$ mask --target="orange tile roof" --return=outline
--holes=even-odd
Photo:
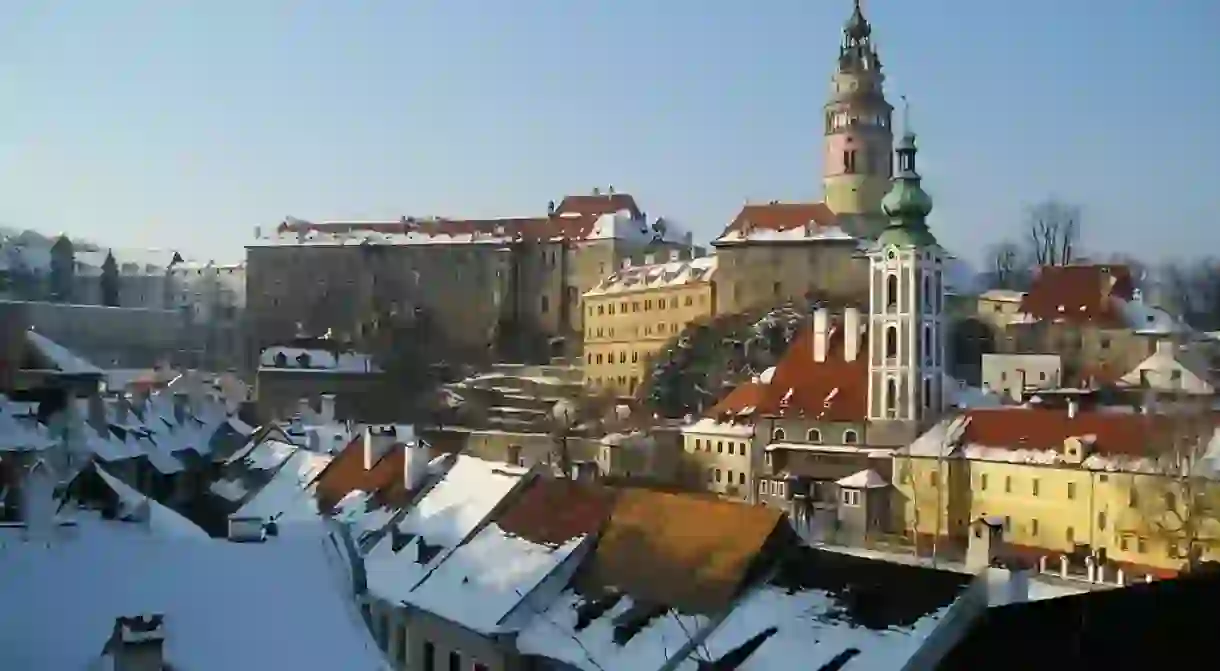
[[[579,536],[596,534],[610,515],[614,499],[614,491],[599,485],[563,479],[537,478],[528,487],[495,521],[504,532],[536,543],[557,546]]]
[[[618,493],[611,513],[588,568],[580,583],[581,590],[595,592],[613,588],[625,592],[635,600],[670,606],[687,613],[710,613],[725,608],[738,592],[766,541],[781,523],[782,513],[772,508],[638,489],[625,489]]]
[[[358,436],[349,443],[321,472],[316,481],[316,493],[320,510],[329,511],[351,492],[359,490],[372,494],[375,505],[384,505],[394,502],[405,492],[405,448],[397,444],[381,456],[371,470],[364,469],[364,451],[363,438]]]
[[[596,217],[626,211],[630,213],[633,218],[639,218],[643,215],[632,195],[622,193],[609,194],[566,196],[555,209],[555,214],[566,215],[574,214],[589,215]]]
[[[1039,320],[1060,321],[1080,325],[1094,325],[1104,328],[1122,328],[1126,326],[1121,309],[1113,299],[1132,300],[1134,287],[1129,268],[1124,265],[1072,265],[1068,266],[1045,266],[1040,268],[1029,291],[1021,302],[1021,311]]]
[[[1166,438],[1190,429],[1171,417],[1127,412],[1081,411],[1071,418],[1066,409],[1039,408],[1009,408],[1005,409],[979,409],[968,412],[969,420],[963,434],[962,443],[1009,449],[1061,449],[1064,440],[1070,437],[1097,436],[1093,449],[1102,455],[1145,456],[1156,453],[1155,445]],[[1214,422],[1209,416],[1205,421]]]
[[[813,222],[820,227],[832,227],[838,225],[837,217],[824,202],[788,203],[775,202],[764,204],[745,204],[734,219],[722,232],[720,238],[734,231],[748,237],[748,230],[764,229],[780,232],[803,227]]]
[[[735,416],[744,409],[756,408],[750,415],[782,417],[829,421],[861,421],[867,416],[867,336],[862,332],[855,361],[846,361],[842,322],[831,319],[825,361],[816,361],[813,353],[814,333],[811,327],[804,327],[793,340],[777,365],[769,383],[746,383],[736,389],[712,408],[708,415],[714,417]]]

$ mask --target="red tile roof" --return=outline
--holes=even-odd
[[[405,491],[405,448],[400,445],[394,446],[381,456],[371,470],[364,469],[364,448],[362,436],[351,441],[319,475],[316,481],[316,493],[320,510],[330,511],[347,495],[358,490],[372,494],[374,503],[378,505],[385,505],[395,502]]]
[[[1081,411],[1071,418],[1067,409],[1035,408],[972,410],[962,438],[963,443],[1010,449],[1060,449],[1067,438],[1092,435],[1096,437],[1093,449],[1101,454],[1133,456],[1155,455],[1157,443],[1193,428],[1181,420],[1163,415],[1150,415],[1131,412]],[[1201,416],[1204,422],[1215,422],[1211,417]]]
[[[718,403],[708,414],[712,417],[734,416],[744,409],[755,407],[754,415],[786,417],[828,421],[861,421],[867,416],[867,336],[862,333],[859,339],[858,351],[854,361],[845,360],[843,329],[841,321],[831,320],[825,360],[820,362],[814,358],[814,332],[808,326],[798,333],[777,365],[769,383],[748,383],[739,387]]]
[[[538,478],[494,521],[505,532],[539,544],[558,546],[569,540],[584,535],[596,534],[608,518],[613,507],[614,495],[613,490],[593,484],[563,479]]]
[[[1134,287],[1129,268],[1123,265],[1073,265],[1069,266],[1047,266],[1040,268],[1031,288],[1022,301],[1020,310],[1039,320],[1064,322],[1080,325],[1093,325],[1105,328],[1122,328],[1126,326],[1121,308],[1113,299],[1132,300]]]
[[[338,222],[316,223],[296,220],[283,222],[276,231],[281,234],[293,232],[301,233],[313,230],[334,234],[358,231],[372,231],[384,234],[403,234],[415,232],[431,236],[445,235],[456,236],[478,235],[493,236],[518,235],[527,239],[544,239],[559,238],[574,240],[588,238],[601,216],[626,211],[637,217],[641,214],[633,197],[628,194],[608,194],[597,196],[569,196],[563,199],[553,214],[547,216],[482,219],[460,219],[438,218],[419,219],[408,217],[396,222]]]
[[[775,202],[766,204],[745,204],[734,219],[724,230],[719,237],[723,237],[734,231],[747,238],[751,230],[763,229],[780,232],[803,227],[812,222],[819,227],[832,227],[838,225],[837,217],[824,202],[800,203],[786,203]]]

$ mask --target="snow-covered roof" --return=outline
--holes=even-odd
[[[597,285],[584,294],[586,298],[664,288],[672,288],[699,283],[710,283],[716,270],[717,260],[715,255],[688,260],[678,260],[664,263],[627,267],[610,274]]]
[[[0,395],[0,452],[11,451],[34,451],[46,449],[54,445],[54,441],[43,426],[37,423],[20,419],[16,416],[14,404],[10,403],[5,396]]]
[[[519,484],[527,469],[487,461],[464,455],[458,455],[454,464],[413,506],[367,554],[365,562],[369,591],[391,602],[400,602],[410,598],[410,592],[428,572],[438,565],[486,518],[503,498]]]
[[[803,547],[796,550],[771,581],[748,592],[678,669],[682,671],[695,671],[716,662],[738,671],[769,671],[817,669],[838,660],[834,668],[866,670],[902,669],[944,619],[947,611],[969,587],[972,575],[894,563]],[[725,665],[726,657],[739,662],[733,666]]]
[[[1180,320],[1175,318],[1166,311],[1160,308],[1145,302],[1137,296],[1135,300],[1128,301],[1118,298],[1114,299],[1120,308],[1124,319],[1128,326],[1135,332],[1156,335],[1188,334],[1192,331],[1189,326]]]
[[[159,536],[211,541],[207,533],[196,525],[177,513],[131,487],[106,471],[104,467],[94,464],[95,472],[119,499],[121,511],[120,517],[131,515],[141,517],[152,532]]]
[[[68,349],[31,329],[26,331],[26,341],[41,357],[45,359],[59,371],[65,374],[76,375],[104,375],[104,371],[85,360]]]
[[[333,459],[330,455],[316,454],[298,447],[280,466],[273,477],[255,494],[247,500],[232,517],[253,518],[283,522],[313,521],[320,518],[313,487],[315,479]]]
[[[390,671],[390,667],[377,649],[349,593],[343,591],[342,557],[322,528],[261,544],[167,538],[129,525],[82,517],[76,528],[57,535],[51,544],[22,542],[18,531],[0,531],[4,570],[0,574],[0,631],[5,631],[5,644],[0,647],[0,669],[86,669],[98,660],[118,618],[162,613],[166,625],[165,660],[175,668],[262,671],[269,669],[342,669],[356,671]]]
[[[981,299],[998,302],[1020,303],[1025,296],[1025,292],[1007,289],[990,289],[981,293],[978,297]]]
[[[341,372],[374,372],[378,370],[371,357],[365,354],[353,352],[340,352],[336,354],[324,349],[308,349],[276,346],[264,349],[260,356],[260,367],[268,369],[290,369],[331,370]]]
[[[870,469],[865,469],[843,478],[837,481],[836,485],[845,488],[868,489],[882,488],[888,486],[889,482],[877,472]]]
[[[728,436],[738,438],[748,438],[754,436],[755,426],[751,423],[737,423],[719,422],[713,418],[702,418],[681,428],[682,434]]]
[[[447,557],[406,599],[408,603],[460,624],[473,631],[489,635],[509,630],[514,623],[506,621],[509,615],[546,577],[571,558],[578,547],[593,538],[609,511],[610,495],[604,490],[564,480],[536,480],[505,512]]]

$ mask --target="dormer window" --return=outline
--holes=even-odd
[[[786,436],[785,432],[782,428],[778,428],[773,431],[772,438],[773,442],[779,442],[785,440]]]
[[[858,444],[858,436],[857,431],[850,429],[844,431],[843,436],[843,444]]]

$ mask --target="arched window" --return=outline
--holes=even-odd
[[[932,400],[932,379],[926,376],[923,380],[923,404],[924,408],[929,409],[933,407]]]
[[[925,359],[929,361],[932,359],[933,343],[933,333],[930,325],[925,325],[923,329],[923,355]]]
[[[809,429],[807,432],[807,442],[815,443],[821,442],[821,434],[819,430],[815,428],[816,429]]]
[[[843,444],[854,444],[858,443],[858,436],[857,431],[850,429],[844,431],[843,436]]]
[[[896,311],[898,305],[899,285],[898,276],[893,273],[887,274],[886,285],[886,294],[885,298],[887,309],[891,311]]]
[[[925,274],[923,277],[923,297],[922,295],[923,304],[922,311],[927,312],[931,312],[933,308],[934,295],[931,290],[931,279],[929,275]]]
[[[785,440],[786,436],[785,432],[782,428],[778,428],[773,431],[772,438],[773,441],[781,441]]]
[[[886,406],[887,410],[892,413],[896,411],[898,403],[898,388],[896,380],[890,377],[887,381]]]
[[[886,329],[885,344],[885,355],[887,359],[897,357],[898,343],[898,330],[896,326],[888,326]]]

